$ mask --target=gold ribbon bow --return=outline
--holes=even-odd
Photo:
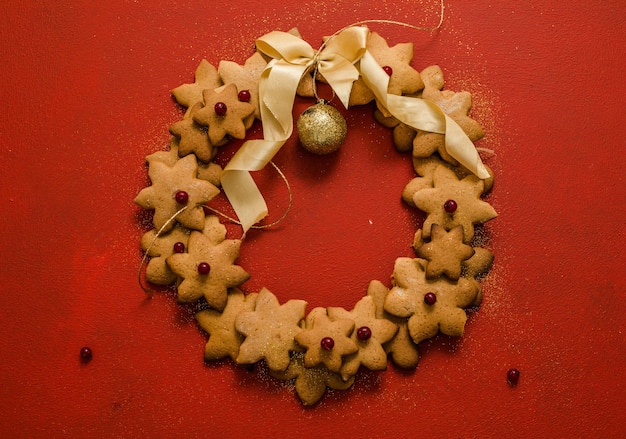
[[[359,77],[359,72],[354,65],[364,54],[369,30],[364,27],[349,27],[331,38],[320,50],[316,51],[305,41],[290,34],[278,31],[267,34],[256,41],[256,49],[273,58],[262,72],[259,82],[259,100],[264,139],[246,141],[225,168],[221,180],[223,189],[238,217],[245,234],[253,225],[267,215],[267,206],[249,172],[262,169],[266,166],[291,135],[293,131],[292,110],[297,87],[303,75],[313,66],[322,74],[343,104],[347,107],[353,82]]]
[[[292,111],[297,87],[302,77],[311,67],[315,67],[324,77],[347,109],[353,82],[361,76],[381,104],[398,120],[418,130],[445,134],[445,147],[447,152],[469,170],[480,178],[488,178],[489,174],[482,162],[474,145],[460,127],[435,104],[424,99],[387,94],[389,76],[366,49],[369,31],[366,27],[350,26],[334,35],[317,52],[300,38],[284,32],[272,32],[256,40],[256,48],[272,58],[262,73],[259,82],[259,100],[264,139],[246,141],[225,168],[221,180],[223,189],[240,221],[245,234],[253,225],[267,215],[267,206],[250,173],[265,167],[291,135],[293,131]],[[354,66],[359,61],[359,70]]]

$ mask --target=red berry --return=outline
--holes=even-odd
[[[80,353],[80,357],[83,362],[89,362],[92,358],[93,354],[91,348],[90,348],[86,346],[81,348]]]
[[[391,76],[393,73],[393,69],[389,66],[383,66],[382,68],[388,76]]]
[[[457,205],[456,201],[455,201],[451,199],[446,201],[445,200],[444,206],[443,204],[444,210],[448,213],[453,213],[456,211],[458,206]]]
[[[238,93],[238,97],[239,101],[245,102],[249,102],[251,98],[251,94],[249,90],[242,90]]]
[[[184,243],[180,242],[176,242],[173,247],[173,248],[174,253],[182,253],[185,251],[185,247]]]
[[[320,343],[321,347],[321,348],[327,351],[329,351],[333,349],[335,344],[333,339],[330,337],[323,337]]]
[[[514,368],[512,368],[508,370],[507,375],[507,380],[508,382],[511,387],[515,387],[518,383],[520,376],[520,371]]]
[[[189,198],[189,196],[187,192],[181,190],[176,192],[175,197],[176,202],[180,204],[185,204],[188,202]]]
[[[206,262],[200,262],[198,265],[197,269],[199,274],[204,275],[205,275],[209,274],[210,270],[210,265]]]
[[[371,338],[372,332],[370,328],[366,326],[363,326],[357,329],[357,338],[361,341],[366,341]]]
[[[217,115],[222,116],[224,116],[225,115],[227,111],[227,107],[225,103],[221,102],[217,102],[214,107],[214,109]]]
[[[431,306],[435,304],[437,300],[437,299],[436,295],[432,292],[429,292],[424,295],[424,301],[427,305]]]

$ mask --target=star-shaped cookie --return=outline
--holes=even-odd
[[[228,301],[222,313],[212,309],[202,310],[196,313],[195,317],[201,328],[209,334],[209,338],[206,344],[204,357],[205,361],[214,361],[227,357],[236,360],[243,337],[235,328],[235,319],[239,313],[254,310],[257,294],[255,293],[247,295],[237,289],[233,289],[228,296]]]
[[[194,155],[189,155],[175,162],[172,167],[159,160],[150,160],[148,172],[152,185],[141,190],[135,199],[135,203],[148,210],[154,210],[153,223],[155,228],[163,233],[170,230],[176,221],[188,229],[200,230],[204,227],[205,215],[202,205],[205,204],[219,193],[219,189],[207,181],[196,178],[198,166]],[[177,195],[182,193],[186,194],[177,201]]]
[[[158,285],[168,285],[172,284],[178,279],[175,273],[172,272],[169,266],[166,262],[166,259],[177,251],[184,251],[187,245],[190,231],[177,225],[173,229],[166,233],[157,236],[157,229],[150,230],[141,237],[141,249],[146,252],[150,259],[146,267],[146,280],[151,283]]]
[[[324,395],[327,388],[339,390],[348,390],[353,384],[356,378],[352,377],[346,381],[342,380],[340,375],[332,372],[322,365],[311,367],[305,367],[304,354],[300,353],[295,353],[287,369],[284,372],[270,371],[270,375],[276,379],[285,380],[290,380],[295,379],[295,390],[303,405],[307,406],[311,406],[318,402]]]
[[[474,175],[470,175],[460,180],[454,172],[445,166],[439,165],[433,173],[433,187],[420,190],[414,194],[413,199],[415,206],[427,214],[423,227],[424,238],[429,238],[432,225],[438,224],[449,230],[459,225],[463,226],[464,236],[463,242],[469,244],[474,235],[474,225],[483,223],[496,217],[497,213],[490,204],[480,199],[484,189],[484,182]],[[450,208],[449,200],[454,202],[454,209]]]
[[[460,277],[462,268],[462,263],[474,255],[475,251],[472,247],[463,243],[464,234],[462,225],[454,227],[447,232],[445,228],[434,223],[431,227],[431,240],[416,248],[416,252],[417,256],[426,260],[425,272],[427,278],[431,279],[443,275],[447,276],[450,280],[456,280]]]
[[[196,103],[203,103],[203,91],[207,89],[212,90],[221,86],[222,82],[216,68],[207,61],[204,58],[199,64],[195,72],[195,82],[181,85],[172,90],[172,93],[179,104],[185,107],[189,108],[193,107]]]
[[[207,226],[203,232],[192,231],[189,237],[187,253],[175,253],[166,260],[172,271],[182,279],[177,288],[177,298],[180,303],[192,303],[204,297],[209,306],[219,311],[223,310],[228,300],[227,293],[228,289],[239,286],[249,279],[250,275],[241,267],[233,264],[239,255],[241,240],[225,240],[226,231],[215,216],[209,216],[207,220]]]
[[[358,347],[350,337],[355,325],[354,321],[350,319],[339,319],[332,321],[328,316],[325,308],[318,307],[312,310],[306,318],[305,330],[298,333],[295,337],[296,342],[307,350],[304,359],[306,367],[313,367],[320,364],[324,364],[330,371],[338,373],[340,371],[343,361],[343,357],[357,352]],[[324,343],[329,340],[331,344]]]
[[[467,318],[465,308],[472,306],[478,293],[478,283],[473,279],[460,278],[456,283],[443,278],[435,280],[427,280],[425,273],[424,261],[419,259],[403,258],[398,258],[395,263],[393,277],[394,285],[387,295],[385,301],[384,309],[391,314],[401,317],[408,317],[408,327],[411,337],[415,343],[433,337],[439,332],[452,336],[462,336]]]
[[[239,354],[236,360],[239,364],[251,364],[264,359],[271,371],[284,371],[289,365],[291,352],[301,350],[293,338],[302,330],[300,323],[304,318],[307,303],[303,300],[292,299],[281,305],[275,295],[265,288],[258,293],[256,306],[253,310],[239,314],[236,319],[236,327],[239,332],[244,335],[245,339],[240,348]]]
[[[396,366],[407,369],[411,369],[417,366],[419,359],[418,345],[413,342],[408,331],[408,318],[395,316],[384,311],[384,303],[389,289],[379,281],[374,280],[368,285],[367,295],[373,298],[376,308],[376,317],[388,319],[397,326],[398,330],[391,340],[383,345],[386,352],[389,355]]]
[[[236,85],[238,92],[246,90],[250,93],[250,98],[249,102],[254,106],[254,117],[260,120],[261,116],[259,106],[259,100],[258,85],[260,77],[267,64],[267,62],[259,52],[255,52],[251,57],[246,60],[243,66],[231,61],[220,61],[218,68],[218,72],[226,86],[231,83]]]
[[[201,102],[190,107],[188,114],[181,120],[173,124],[170,128],[170,132],[178,138],[178,153],[181,158],[192,153],[202,162],[206,163],[211,161],[215,155],[216,150],[209,140],[207,129],[194,121],[193,116],[202,106]]]
[[[472,142],[478,140],[485,135],[481,125],[469,116],[472,105],[472,100],[470,92],[454,92],[450,90],[442,90],[444,84],[443,73],[438,66],[430,66],[422,71],[421,75],[425,85],[421,98],[436,104],[439,108],[458,124]],[[449,155],[445,147],[445,136],[441,134],[419,131],[413,141],[413,156],[418,157],[427,157],[436,152],[447,162],[457,166],[458,161]]]
[[[339,307],[330,307],[326,310],[331,321],[343,319],[355,321],[355,329],[352,333],[351,339],[359,347],[358,351],[345,357],[340,372],[344,381],[355,375],[361,365],[371,370],[385,370],[387,366],[387,354],[382,346],[394,336],[397,330],[397,326],[389,320],[376,317],[376,307],[373,297],[364,295],[356,304],[351,312]]]
[[[410,64],[413,58],[413,43],[400,43],[390,47],[385,39],[376,32],[372,32],[369,37],[367,44],[367,49],[380,66],[384,68],[389,67],[391,72],[388,89],[388,94],[403,95],[411,95],[423,89],[424,83],[419,72],[412,68]]]
[[[246,131],[246,126],[245,122],[255,111],[254,105],[239,100],[237,88],[236,84],[228,84],[218,90],[208,89],[203,91],[204,106],[193,114],[193,118],[196,122],[204,126],[208,126],[208,134],[210,142],[214,145],[221,145],[228,140],[228,136],[238,139],[245,139]]]

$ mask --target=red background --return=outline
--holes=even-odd
[[[191,80],[202,57],[216,65],[222,59],[243,63],[252,53],[254,40],[266,32],[296,27],[315,48],[323,36],[360,19],[393,19],[425,27],[437,24],[437,1],[319,1],[304,8],[300,2],[245,0],[220,6],[204,1],[143,2],[111,1],[3,2],[0,27],[2,96],[0,183],[0,323],[0,437],[321,437],[623,437],[625,396],[625,253],[624,65],[626,12],[621,1],[447,1],[444,25],[435,35],[390,25],[370,25],[392,43],[414,42],[416,70],[437,63],[444,69],[447,89],[472,91],[475,116],[488,134],[478,145],[496,151],[486,162],[496,172],[496,185],[489,201],[501,215],[484,228],[497,262],[484,284],[484,306],[470,318],[463,339],[438,338],[423,344],[421,361],[416,371],[361,372],[352,391],[329,393],[316,408],[304,409],[291,391],[260,373],[241,370],[226,362],[206,366],[202,360],[205,337],[195,325],[190,310],[177,305],[171,293],[160,293],[148,301],[137,283],[138,245],[145,217],[131,200],[148,182],[143,158],[168,144],[168,127],[182,116],[169,90]],[[288,217],[276,229],[250,233],[238,261],[253,277],[243,288],[251,292],[267,285],[281,300],[305,298],[310,306],[353,306],[373,278],[388,284],[396,256],[413,256],[409,244],[422,218],[399,201],[402,189],[412,176],[410,159],[393,151],[389,132],[374,123],[369,106],[348,112],[349,137],[339,153],[330,157],[312,157],[290,141],[275,159],[291,183],[295,203]],[[281,180],[270,170],[258,176],[276,218],[286,206],[287,193]],[[514,366],[522,372],[517,388],[506,385],[506,370]],[[84,344],[93,348],[94,360],[82,365],[77,352]],[[294,115],[311,103],[299,100]],[[225,160],[234,148],[225,148],[221,160]]]

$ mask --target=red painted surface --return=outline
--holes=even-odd
[[[436,23],[437,2],[388,2],[319,1],[306,11],[298,1],[282,6],[280,1],[225,3],[221,9],[205,1],[172,1],[158,5],[112,0],[105,2],[13,2],[1,5],[2,97],[0,181],[0,323],[0,437],[326,437],[621,437],[625,436],[625,259],[624,102],[624,7],[619,1],[572,2],[448,1],[443,29],[433,35],[388,25],[372,25],[392,43],[415,42],[415,69],[437,63],[444,69],[449,89],[473,92],[475,116],[488,132],[479,145],[496,151],[488,161],[498,177],[490,201],[501,215],[485,228],[497,263],[486,281],[483,307],[471,317],[462,340],[440,338],[424,344],[417,371],[361,372],[352,391],[330,393],[314,409],[303,409],[292,392],[261,374],[240,369],[227,362],[206,366],[202,360],[205,337],[196,327],[190,313],[165,292],[147,301],[137,282],[142,213],[131,201],[148,180],[142,158],[168,143],[167,127],[181,116],[168,91],[191,79],[199,59],[244,61],[252,52],[254,39],[271,30],[297,27],[313,46],[340,27],[358,20],[387,18],[428,26]],[[291,183],[295,206],[276,230],[250,233],[238,262],[253,274],[246,291],[268,286],[281,300],[304,298],[312,306],[353,306],[372,278],[388,283],[395,257],[412,255],[409,245],[421,218],[398,200],[412,173],[410,161],[392,149],[388,132],[373,123],[369,107],[348,112],[349,138],[336,157],[312,158],[291,141],[275,159]],[[259,176],[275,216],[280,216],[288,195],[280,179],[269,170]],[[517,388],[507,386],[506,371],[515,366],[522,374]],[[80,362],[80,348],[86,345],[94,352],[90,363]],[[310,104],[298,101],[295,114]]]

